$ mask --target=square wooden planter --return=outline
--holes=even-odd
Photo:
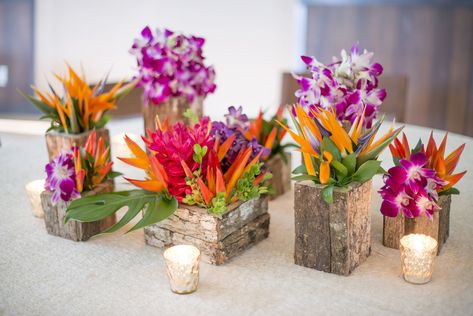
[[[291,153],[285,153],[285,156],[288,162],[284,162],[280,155],[277,155],[273,157],[266,162],[267,167],[271,172],[273,176],[271,180],[272,188],[273,192],[270,196],[271,201],[272,200],[283,194],[291,189]]]
[[[442,208],[436,211],[435,210],[432,221],[423,215],[416,218],[407,218],[402,214],[400,214],[396,217],[384,217],[383,224],[383,245],[392,248],[399,249],[400,239],[405,235],[415,233],[429,235],[438,241],[438,254],[439,254],[443,245],[447,240],[449,235],[451,195],[444,195],[439,197],[438,205]]]
[[[315,184],[311,181],[303,181],[295,183],[295,252],[294,256],[296,264],[326,272],[347,276],[370,255],[371,248],[370,243],[370,233],[371,225],[370,208],[372,184],[371,180],[364,183],[353,183],[347,189],[341,188],[334,188],[333,203],[329,204],[324,201],[321,193],[323,186]]]
[[[90,131],[79,134],[72,134],[53,132],[48,132],[45,136],[49,159],[50,161],[61,153],[61,151],[71,149],[74,145],[79,147],[84,146],[91,132]],[[97,139],[102,136],[106,144],[110,144],[110,138],[108,129],[104,128],[96,130]]]
[[[269,231],[270,216],[268,212],[268,197],[261,198],[237,203],[230,205],[228,211],[220,217],[208,213],[206,209],[181,204],[172,216],[161,222],[144,228],[146,243],[152,246],[163,248],[180,244],[192,244],[201,250],[203,260],[212,264],[219,265],[238,255],[251,246],[268,237]]]
[[[156,115],[159,115],[159,117],[162,122],[167,118],[170,125],[182,120],[186,124],[190,123],[184,116],[185,111],[189,108],[199,117],[202,117],[203,113],[203,97],[198,97],[194,98],[193,102],[189,102],[186,97],[172,97],[165,102],[155,105],[144,104],[143,107],[144,127],[146,132],[147,129],[154,131],[156,127],[155,122]]]
[[[106,229],[112,226],[116,221],[115,214],[102,220],[93,222],[87,222],[70,221],[66,224],[63,222],[68,204],[60,201],[57,205],[53,206],[51,202],[51,192],[47,191],[43,191],[41,194],[41,198],[44,215],[44,220],[46,229],[49,234],[76,241],[84,241]],[[93,191],[85,192],[82,194],[85,196],[96,195],[94,194],[113,192],[114,186],[112,181],[108,181],[96,187]]]

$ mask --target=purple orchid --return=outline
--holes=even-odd
[[[410,160],[400,159],[400,165],[390,168],[384,178],[385,185],[379,191],[383,199],[381,207],[381,211],[384,216],[395,217],[401,212],[408,218],[413,218],[425,214],[428,218],[432,218],[434,211],[440,207],[436,204],[438,198],[437,189],[445,185],[445,181],[435,176],[435,171],[424,167],[427,163],[427,158],[424,153],[420,152],[410,156]]]
[[[245,131],[248,129],[249,125],[249,121],[247,115],[243,113],[243,109],[240,105],[237,110],[233,105],[228,108],[228,112],[229,113],[225,114],[226,122],[227,127],[237,129],[241,131]]]
[[[301,57],[311,74],[310,78],[299,76],[295,76],[301,88],[296,91],[296,96],[299,100],[300,104],[307,108],[311,106],[326,108],[334,107],[337,117],[340,121],[349,121],[353,123],[357,116],[365,111],[364,127],[370,128],[378,112],[378,109],[386,97],[386,90],[378,88],[378,76],[382,74],[383,70],[382,66],[378,63],[370,63],[374,53],[364,50],[362,53],[357,44],[352,47],[349,55],[344,49],[341,53],[342,60],[334,59],[332,64],[326,65],[322,64],[313,57],[305,56]]]
[[[52,192],[52,204],[55,205],[60,201],[67,202],[73,199],[79,198],[80,194],[76,188],[75,177],[74,161],[72,153],[68,151],[61,154],[46,165],[45,169],[47,176],[45,183],[45,189]]]
[[[178,34],[166,29],[157,29],[153,32],[148,26],[141,31],[141,36],[135,40],[129,52],[137,58],[138,72],[138,85],[143,87],[143,92],[144,102],[156,105],[166,101],[171,97],[185,96],[190,102],[198,96],[204,96],[215,91],[216,87],[214,82],[215,78],[215,72],[213,67],[204,65],[203,46],[205,42],[203,38]]]

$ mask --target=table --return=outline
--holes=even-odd
[[[380,198],[376,191],[382,184],[380,177],[375,178],[372,207],[372,255],[347,278],[293,265],[294,230],[293,213],[293,194],[290,192],[270,203],[271,224],[269,238],[223,266],[201,265],[201,283],[197,292],[191,295],[180,296],[170,292],[161,250],[145,245],[142,230],[126,235],[120,233],[93,239],[83,243],[77,243],[48,235],[45,231],[43,221],[32,216],[24,189],[26,182],[44,177],[44,166],[47,156],[43,137],[1,133],[0,174],[1,178],[0,223],[0,314],[5,315],[247,315],[328,315],[337,314],[464,315],[473,313],[473,172],[473,138],[450,134],[448,150],[467,142],[458,170],[471,169],[458,186],[462,194],[453,197],[450,237],[436,262],[432,282],[422,286],[408,284],[401,277],[399,251],[382,247],[382,217],[379,212]],[[123,132],[141,133],[141,119],[131,119],[110,123],[111,135]],[[405,130],[413,144],[420,137],[426,140],[431,130],[414,126],[406,126]],[[388,151],[383,154],[384,168],[392,165]],[[436,131],[434,135],[438,138],[444,135]]]

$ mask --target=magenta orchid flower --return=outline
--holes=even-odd
[[[420,152],[410,156],[410,160],[400,159],[400,165],[390,168],[384,178],[385,185],[379,191],[383,199],[381,207],[381,213],[386,216],[395,217],[401,212],[408,218],[412,218],[417,217],[423,214],[431,219],[435,210],[440,208],[436,202],[438,199],[437,189],[445,185],[445,181],[435,176],[435,171],[424,167],[427,163],[427,158],[424,153]]]
[[[45,189],[53,193],[51,200],[53,205],[55,205],[60,201],[67,202],[80,197],[80,194],[76,188],[74,162],[72,152],[67,151],[62,153],[46,165],[45,169],[47,176],[45,183]]]
[[[243,109],[240,105],[237,110],[234,106],[230,106],[228,109],[228,113],[224,115],[226,119],[226,123],[227,127],[232,129],[233,128],[237,129],[241,131],[245,131],[248,129],[249,125],[249,121],[247,115],[243,113]]]

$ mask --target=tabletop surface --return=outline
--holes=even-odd
[[[289,192],[268,204],[271,220],[269,237],[221,267],[201,263],[200,286],[195,294],[180,296],[170,291],[161,250],[144,244],[143,230],[125,235],[121,232],[79,243],[48,235],[45,230],[43,220],[33,217],[23,186],[30,181],[44,177],[44,167],[47,157],[44,137],[0,133],[0,187],[2,192],[0,202],[0,315],[309,315],[378,314],[417,315],[471,315],[473,311],[473,169],[473,139],[455,134],[449,135],[448,151],[467,142],[458,170],[471,169],[458,185],[461,195],[452,198],[450,237],[436,260],[432,281],[425,285],[406,284],[401,275],[399,251],[382,246],[382,217],[379,211],[380,198],[376,191],[383,183],[379,176],[375,178],[372,196],[372,252],[370,257],[347,278],[298,266],[293,263],[294,239],[293,193]],[[140,134],[142,126],[141,119],[130,119],[110,123],[111,136],[126,132]],[[431,130],[414,126],[406,126],[405,130],[413,144],[421,137],[426,140]],[[384,168],[391,166],[390,154],[387,150],[382,156]],[[442,136],[442,132],[435,132],[436,140]],[[117,164],[119,172],[124,165]]]

